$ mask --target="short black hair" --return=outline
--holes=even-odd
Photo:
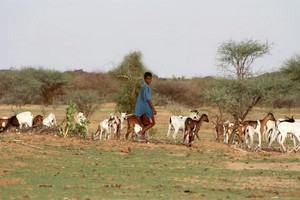
[[[144,79],[146,79],[146,77],[152,77],[152,73],[150,72],[145,72],[144,75]]]

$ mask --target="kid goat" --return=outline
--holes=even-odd
[[[126,141],[127,140],[130,133],[131,133],[131,138],[134,138],[137,133],[142,130],[143,125],[140,119],[134,115],[130,116],[128,116],[127,119],[127,131],[125,137]]]
[[[195,134],[199,141],[199,137],[198,133],[203,122],[209,122],[208,116],[206,114],[202,114],[199,120],[195,120],[189,117],[187,118],[185,122],[186,132],[184,133],[183,142],[184,143],[187,136],[188,134],[189,136],[189,143],[190,143],[194,140]]]

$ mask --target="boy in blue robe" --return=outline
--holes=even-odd
[[[135,108],[135,115],[140,118],[144,126],[143,126],[141,131],[139,133],[141,138],[145,138],[145,135],[146,131],[153,127],[155,125],[155,121],[154,117],[157,113],[155,109],[151,100],[152,94],[150,86],[152,79],[152,73],[148,72],[145,72],[144,76],[144,80],[145,82],[139,92],[136,105]]]

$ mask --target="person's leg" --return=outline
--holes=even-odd
[[[141,132],[139,133],[143,136],[145,136],[146,131],[153,127],[155,125],[155,121],[154,117],[152,118],[148,118],[145,114],[142,118],[142,121],[144,125]]]

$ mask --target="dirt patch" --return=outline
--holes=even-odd
[[[276,170],[285,171],[300,171],[300,167],[299,163],[250,163],[232,162],[228,162],[226,163],[225,164],[227,169],[234,170],[273,170],[278,171]]]
[[[114,149],[124,153],[130,152],[130,149],[138,148],[147,149],[151,149],[156,148],[170,150],[189,150],[195,152],[211,152],[220,151],[224,153],[224,154],[237,160],[241,160],[246,158],[251,159],[261,159],[266,157],[279,159],[290,158],[292,154],[285,154],[278,152],[267,151],[251,152],[238,147],[232,146],[206,139],[202,139],[194,142],[192,146],[183,145],[180,143],[175,143],[165,140],[155,140],[148,142],[138,142],[122,140],[86,140],[74,137],[72,138],[63,138],[49,134],[50,135],[41,135],[24,133],[20,134],[12,133],[6,133],[0,137],[0,149],[5,150],[1,152],[1,156],[4,157],[10,156],[5,152],[20,152],[24,153],[29,152],[43,152],[46,154],[56,154],[56,151],[45,150],[47,146],[58,147],[75,146],[81,148],[87,148],[94,147],[100,150],[110,150]],[[30,145],[42,148],[42,149],[17,144],[14,140],[18,140]],[[292,156],[296,159],[300,158],[300,154],[294,152]],[[174,156],[186,156],[179,154]],[[294,169],[293,165],[290,169]]]
[[[24,183],[24,179],[18,178],[14,178],[16,179],[0,179],[0,185],[5,186],[13,185],[17,184],[21,184]]]
[[[290,192],[279,194],[278,192],[274,192],[274,194],[261,194],[253,193],[249,195],[246,196],[246,198],[256,198],[254,199],[261,198],[273,198],[275,199],[281,197],[300,197],[300,192]]]
[[[262,190],[268,190],[271,188],[283,188],[287,186],[288,185],[294,185],[293,190],[297,191],[300,189],[299,187],[298,180],[294,179],[281,179],[274,177],[264,177],[257,176],[253,177],[240,177],[235,179],[236,186],[235,184],[233,187],[233,188],[238,189],[255,189],[259,188]]]

